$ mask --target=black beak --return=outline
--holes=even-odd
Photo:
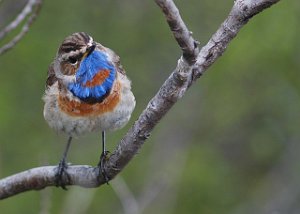
[[[88,56],[95,50],[96,46],[95,42],[94,44],[93,42],[92,46],[88,47],[87,50],[87,56]]]

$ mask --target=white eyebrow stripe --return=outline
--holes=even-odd
[[[87,48],[88,47],[84,47],[78,50],[74,51],[73,51],[66,53],[62,54],[61,57],[62,60],[66,60],[70,58],[69,57],[73,56],[77,56],[81,54],[84,54],[86,52]]]
[[[90,39],[87,45],[89,47],[93,45],[93,39],[90,35],[89,37]]]

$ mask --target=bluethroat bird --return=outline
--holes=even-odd
[[[55,58],[49,67],[45,93],[43,99],[45,103],[44,108],[44,118],[55,131],[67,134],[69,138],[56,174],[56,185],[65,188],[61,181],[62,176],[66,167],[66,157],[73,137],[92,132],[102,131],[102,151],[98,165],[99,173],[102,173],[107,183],[109,179],[106,174],[103,165],[108,153],[105,147],[105,132],[122,128],[129,120],[132,112],[135,106],[135,99],[131,89],[131,83],[120,63],[120,58],[110,49],[94,41],[92,37],[83,32],[77,32],[65,38],[59,48]]]

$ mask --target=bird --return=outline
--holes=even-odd
[[[93,132],[102,132],[102,150],[98,164],[99,174],[104,176],[106,183],[108,183],[109,179],[104,169],[103,165],[107,158],[109,152],[106,149],[106,142],[105,135],[107,131],[114,131],[123,127],[127,124],[135,107],[136,103],[135,98],[131,90],[131,82],[128,78],[120,62],[120,57],[112,50],[94,41],[92,37],[84,32],[76,32],[66,37],[59,47],[55,57],[48,69],[44,96],[43,94],[44,106],[43,115],[49,126],[57,132],[67,134],[68,140],[62,158],[59,162],[55,176],[56,185],[66,189],[62,181],[62,177],[65,172],[68,165],[66,161],[68,151],[73,138]]]

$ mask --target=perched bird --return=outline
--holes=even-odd
[[[44,117],[51,128],[58,132],[63,132],[69,136],[68,142],[62,158],[59,164],[56,176],[57,185],[65,188],[61,181],[64,170],[67,166],[66,161],[66,157],[71,143],[72,137],[82,135],[91,132],[102,132],[102,151],[98,165],[99,169],[99,173],[102,173],[106,180],[109,180],[102,166],[106,158],[107,154],[105,147],[105,132],[122,128],[129,120],[132,112],[135,106],[135,99],[131,89],[131,83],[120,63],[120,58],[111,50],[94,41],[92,37],[83,32],[77,32],[65,38],[59,48],[55,58],[49,67],[45,93],[43,99],[45,103],[44,108]]]

